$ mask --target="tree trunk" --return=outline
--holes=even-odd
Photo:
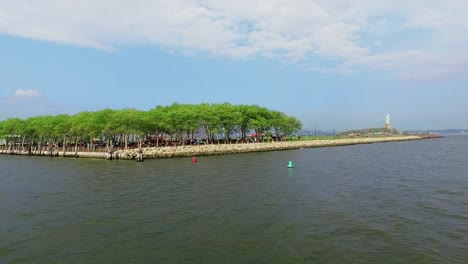
[[[77,136],[76,135],[75,146],[75,157],[77,155],[78,149],[78,141],[79,137]]]
[[[23,136],[22,142],[21,145],[21,152],[24,152],[24,145],[26,137],[27,136]]]
[[[208,126],[204,126],[203,129],[204,127],[206,138],[207,136],[206,141],[207,142],[205,143],[210,144],[210,137],[209,139],[210,134],[210,130]]]
[[[137,153],[137,162],[143,162],[143,157],[142,142],[140,138],[139,143],[139,147]]]
[[[18,150],[17,137],[15,137],[13,148],[13,152],[17,154],[18,152]]]
[[[229,142],[230,130],[230,129],[225,129],[225,142],[226,144],[228,140]]]
[[[59,153],[58,138],[54,141],[54,156],[58,157]]]
[[[28,155],[31,155],[32,154],[32,150],[34,141],[33,136],[29,145],[28,151]]]
[[[113,143],[111,139],[109,139],[108,142],[107,147],[108,145],[108,149],[107,160],[112,160],[113,158]]]
[[[48,155],[52,156],[52,146],[50,142],[49,142],[47,146],[47,149]]]
[[[38,146],[39,155],[43,154],[42,153],[42,137],[43,136],[39,137]]]
[[[65,156],[66,148],[66,135],[64,135],[63,144],[62,143],[63,151],[63,156]]]

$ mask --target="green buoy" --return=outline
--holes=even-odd
[[[293,164],[292,161],[289,161],[287,167],[289,168],[293,168]]]

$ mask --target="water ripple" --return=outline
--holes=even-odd
[[[468,177],[468,168],[465,159],[468,141],[463,138],[446,138],[437,140],[347,146],[341,147],[203,157],[193,164],[190,158],[145,161],[144,163],[75,159],[58,159],[0,156],[0,166],[4,169],[0,177],[0,195],[2,199],[0,219],[0,263],[218,263],[222,261],[231,263],[464,263],[468,257]],[[288,160],[294,160],[295,169],[285,168]]]

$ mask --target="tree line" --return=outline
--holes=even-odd
[[[140,147],[147,136],[165,134],[174,140],[193,139],[197,132],[203,132],[208,143],[212,143],[216,135],[222,133],[227,140],[235,132],[239,133],[244,140],[252,130],[258,136],[266,132],[276,135],[289,135],[301,129],[302,125],[298,119],[278,111],[255,105],[232,105],[228,103],[216,104],[183,104],[175,103],[168,106],[158,106],[147,111],[132,109],[124,109],[120,110],[106,109],[95,111],[83,111],[74,115],[62,114],[30,117],[25,119],[17,118],[10,118],[0,121],[0,137],[7,142],[14,142],[18,144],[43,145],[47,143],[57,145],[75,144],[75,149],[79,142],[91,142],[97,138],[106,142],[108,146],[112,146],[114,142],[122,142],[127,147],[129,142],[139,142]]]

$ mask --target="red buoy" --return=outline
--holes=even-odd
[[[197,162],[197,158],[195,157],[193,157],[192,160],[192,162]]]

